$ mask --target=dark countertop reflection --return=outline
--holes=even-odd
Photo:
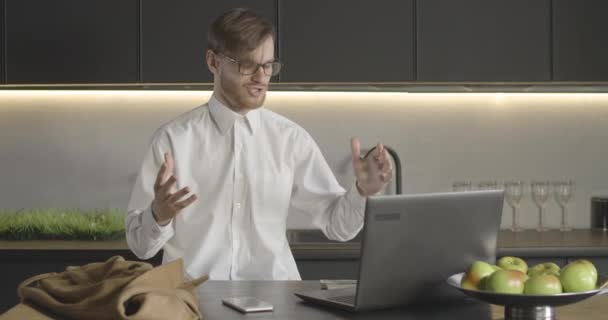
[[[420,305],[403,308],[355,313],[303,302],[293,294],[293,292],[319,289],[319,281],[208,281],[199,288],[199,301],[205,319],[213,320],[218,319],[226,320],[237,319],[288,319],[292,320],[304,319],[308,320],[325,319],[368,319],[381,320],[398,319],[435,320],[474,319],[479,320],[492,319],[492,310],[490,305],[470,300],[463,300],[456,303],[442,303],[439,308],[437,304]],[[232,296],[254,296],[273,304],[275,311],[255,314],[242,314],[221,304],[221,298]]]
[[[608,256],[608,233],[600,230],[584,229],[576,229],[568,232],[563,232],[556,230],[551,230],[547,232],[539,232],[532,230],[528,230],[521,232],[514,232],[503,230],[499,232],[497,243],[498,256],[511,255],[526,257],[547,257],[566,256],[570,257],[601,256]],[[320,230],[288,230],[287,236],[294,254],[295,258],[344,259],[358,259],[360,250],[360,235],[347,242],[340,242],[327,239]]]

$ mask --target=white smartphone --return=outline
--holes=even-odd
[[[234,309],[244,313],[255,312],[273,311],[273,305],[267,302],[261,300],[255,297],[247,296],[245,297],[238,297],[226,298],[222,299],[222,303]]]

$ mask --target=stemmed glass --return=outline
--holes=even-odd
[[[531,183],[531,188],[532,196],[533,200],[539,209],[539,216],[538,225],[536,230],[540,232],[548,231],[548,228],[544,226],[543,222],[544,218],[544,212],[545,206],[550,194],[550,184],[545,181],[536,181]]]
[[[524,184],[522,181],[508,181],[504,183],[505,194],[505,198],[510,207],[511,205],[513,215],[512,220],[512,225],[510,230],[514,232],[519,232],[523,230],[519,224],[519,213],[520,203],[522,199],[524,191],[523,192]]]
[[[472,189],[472,182],[468,181],[456,181],[458,182],[454,182],[452,186],[453,191],[457,192],[466,191],[471,191]]]
[[[568,220],[567,204],[572,198],[574,194],[574,181],[559,181],[554,183],[554,196],[556,201],[560,207],[562,212],[560,231],[571,231],[572,229],[568,224],[567,220]]]
[[[478,183],[478,190],[494,190],[498,189],[498,185],[497,181],[482,181]]]

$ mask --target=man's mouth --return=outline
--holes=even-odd
[[[266,88],[263,86],[247,86],[247,90],[249,94],[255,97],[258,97],[263,94]]]

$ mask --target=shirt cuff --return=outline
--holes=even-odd
[[[351,187],[346,193],[345,196],[351,205],[353,211],[358,212],[359,212],[361,216],[362,216],[365,209],[366,201],[367,198],[362,196],[359,192],[355,182]]]
[[[142,222],[144,230],[149,231],[145,233],[147,233],[155,240],[159,239],[161,236],[166,234],[169,237],[173,235],[169,234],[173,232],[173,220],[166,225],[162,226],[157,223],[154,217],[150,206],[141,214],[143,215]]]

